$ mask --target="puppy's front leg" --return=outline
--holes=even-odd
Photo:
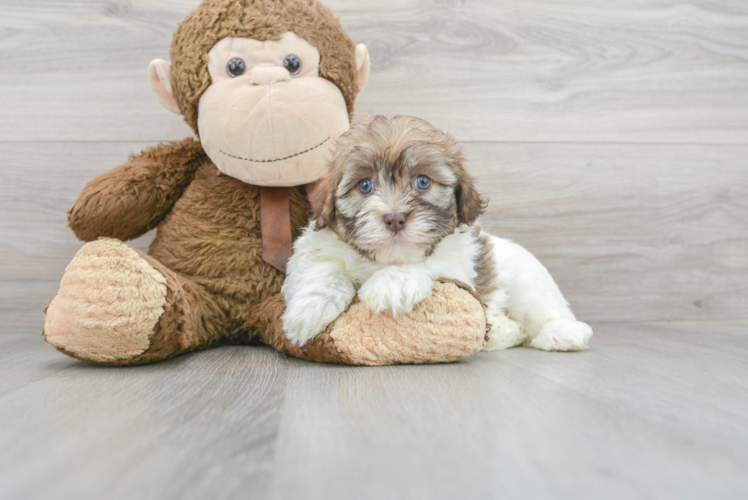
[[[304,255],[292,257],[288,268],[295,267],[289,274],[282,288],[286,304],[286,309],[282,317],[283,324],[286,335],[295,345],[302,346],[321,332],[341,314],[355,297],[355,289],[352,283],[335,262],[318,262],[304,259]]]
[[[433,281],[429,273],[421,266],[391,266],[375,272],[361,287],[358,292],[359,299],[376,313],[390,311],[394,316],[411,312],[418,303],[432,295]]]

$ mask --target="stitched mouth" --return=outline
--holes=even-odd
[[[218,150],[223,154],[233,158],[242,160],[250,162],[263,163],[269,163],[281,161],[300,156],[313,150],[318,148],[327,142],[331,138],[328,137],[318,144],[305,150],[285,157],[273,159],[260,160],[242,157],[230,154],[222,150]]]

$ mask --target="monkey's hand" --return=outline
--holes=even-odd
[[[418,303],[432,295],[433,285],[432,277],[422,269],[418,267],[403,267],[393,266],[378,270],[361,287],[358,292],[358,296],[362,302],[368,306],[373,312],[378,313],[389,311],[395,316],[411,312]]]
[[[199,159],[205,154],[199,142],[191,138],[181,141],[163,144],[149,148],[136,155],[131,156],[126,163],[97,177],[87,184],[68,214],[69,224],[78,238],[84,241],[90,241],[105,237],[127,240],[140,236],[156,226],[165,216],[192,180],[195,172],[201,163]]]

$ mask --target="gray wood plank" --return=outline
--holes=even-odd
[[[43,323],[43,310],[57,291],[60,280],[68,263],[82,245],[67,226],[67,213],[85,184],[99,174],[124,162],[129,154],[156,143],[0,143],[0,151],[4,164],[0,172],[0,253],[3,261],[0,265],[0,314],[4,324],[0,325],[0,331],[8,333],[40,333]],[[146,251],[154,235],[148,234],[133,242],[134,246]]]
[[[476,355],[455,365],[361,370],[292,363],[276,455],[278,467],[273,482],[273,498],[292,498],[302,493],[307,498],[741,498],[748,490],[744,469],[748,464],[748,391],[745,384],[748,367],[744,359],[729,359],[718,355],[739,346],[744,351],[748,346],[748,337],[725,335],[714,342],[715,353],[708,355],[688,345],[696,334],[685,332],[658,333],[661,349],[650,348],[650,331],[633,326],[598,325],[591,352],[566,355],[520,349]],[[716,327],[703,334],[718,336]]]
[[[339,15],[353,38],[370,46],[373,64],[371,82],[358,103],[359,116],[372,112],[418,115],[455,132],[462,141],[674,142],[747,143],[748,123],[748,5],[738,0],[712,1],[655,0],[614,4],[601,0],[585,2],[529,1],[385,1],[338,0],[327,2]],[[179,117],[163,110],[152,95],[145,78],[145,69],[152,58],[167,57],[171,33],[197,0],[99,2],[92,0],[4,0],[1,4],[0,26],[5,34],[0,43],[0,140],[178,140],[190,133]]]
[[[34,382],[56,374],[73,366],[77,366],[79,362],[62,355],[51,346],[44,344],[40,335],[31,335],[27,333],[9,333],[0,336],[0,350],[1,354],[0,371],[0,397],[8,393]]]
[[[465,151],[482,190],[491,196],[490,208],[480,222],[491,232],[512,238],[527,247],[545,263],[580,317],[593,321],[616,321],[722,319],[746,319],[748,312],[748,153],[741,147],[639,145],[513,144],[469,144]]]
[[[0,490],[4,499],[39,498],[132,498],[155,499],[264,497],[272,475],[274,448],[287,372],[287,363],[281,355],[266,348],[233,348],[229,347],[142,367],[126,368],[104,368],[73,361],[73,367],[0,396]],[[48,365],[41,339],[37,339],[38,366]],[[57,362],[65,358],[58,353]]]
[[[592,321],[623,321],[745,318],[748,310],[748,181],[745,162],[748,146],[521,144],[477,143],[466,145],[469,164],[478,178],[480,189],[491,196],[490,208],[480,223],[494,234],[509,237],[528,247],[548,266],[580,318]],[[66,213],[85,183],[98,174],[124,161],[129,153],[145,147],[148,143],[0,143],[0,151],[6,166],[0,173],[0,333],[39,333],[43,322],[41,311],[55,294],[65,268],[81,245],[66,226]],[[147,235],[134,243],[145,250],[153,235]]]
[[[450,365],[372,368],[320,365],[288,359],[263,347],[229,347],[187,355],[163,363],[135,368],[100,368],[60,356],[56,362],[38,336],[33,343],[21,342],[27,335],[0,337],[0,488],[3,498],[136,498],[165,500],[203,498],[421,498],[744,498],[748,491],[748,356],[748,321],[665,324],[596,324],[591,350],[579,354],[548,353],[522,348],[477,355]],[[47,377],[30,376],[22,386],[5,376],[17,368],[21,358],[34,370],[48,370]],[[15,366],[3,368],[9,359]]]
[[[731,322],[681,322],[678,326],[658,323],[600,324],[596,326],[596,335],[601,332],[603,346],[593,345],[595,355],[579,359],[550,360],[536,356],[528,349],[520,351],[510,362],[587,395],[662,422],[674,429],[697,429],[708,436],[714,446],[730,446],[734,439],[748,438],[748,352],[748,320]]]
[[[652,328],[665,329],[669,331],[686,331],[700,333],[710,332],[711,322],[691,321],[669,321],[667,322],[658,322],[646,323],[645,325]],[[733,321],[719,320],[719,331],[722,333],[729,333],[735,335],[748,335],[748,323],[744,320],[733,320]],[[702,337],[705,343],[709,343],[711,338],[707,335]]]

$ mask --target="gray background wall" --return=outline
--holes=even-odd
[[[368,44],[372,59],[371,81],[357,103],[357,117],[376,112],[418,115],[453,133],[465,146],[470,163],[491,203],[482,225],[527,246],[548,266],[580,318],[589,321],[746,319],[748,308],[748,4],[739,0],[615,2],[599,1],[472,1],[352,0],[329,2],[354,40]],[[181,118],[162,109],[149,87],[144,73],[152,57],[167,58],[172,30],[197,1],[78,1],[2,0],[0,22],[0,332],[38,334],[43,322],[41,310],[52,297],[68,262],[81,245],[66,226],[66,212],[88,179],[123,162],[129,153],[162,141],[177,140],[191,134]],[[146,249],[151,235],[134,243]]]

